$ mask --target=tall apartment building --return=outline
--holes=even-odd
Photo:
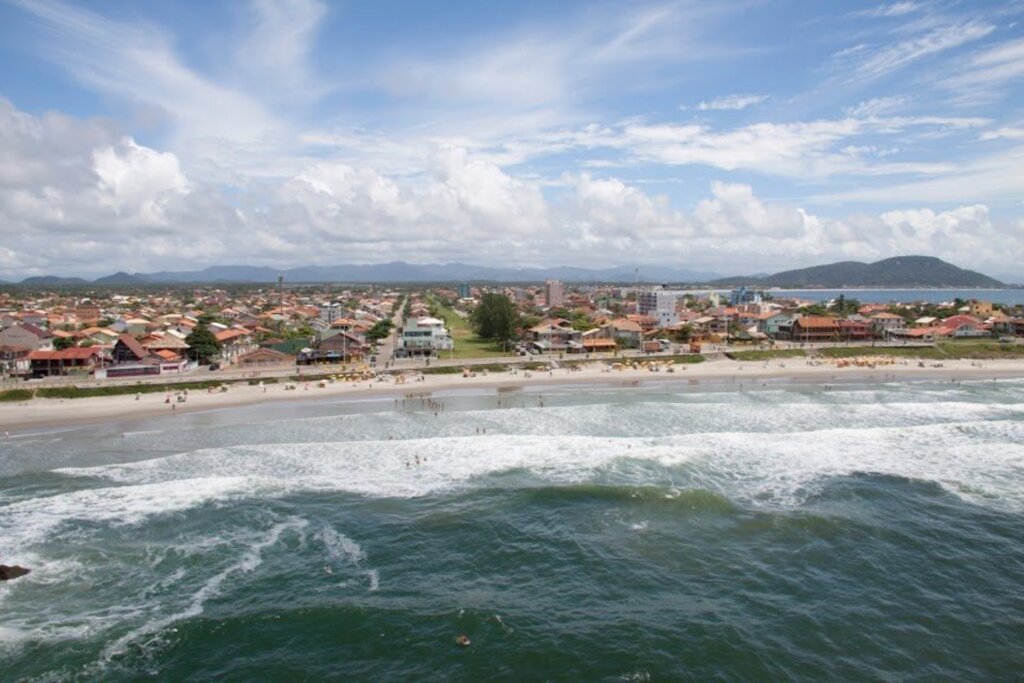
[[[555,280],[549,280],[545,282],[545,300],[548,307],[559,307],[563,305],[564,301],[564,286],[562,282]]]
[[[637,301],[638,307],[638,314],[657,318],[659,326],[668,326],[678,322],[678,316],[676,312],[677,301],[685,295],[685,291],[661,289],[642,291],[638,293]]]

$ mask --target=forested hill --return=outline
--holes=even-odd
[[[969,288],[999,288],[1007,286],[1000,281],[977,272],[963,269],[935,257],[921,256],[902,256],[871,263],[848,261],[780,272],[766,277],[732,277],[719,280],[714,284],[725,285],[739,285],[793,288],[888,287]]]

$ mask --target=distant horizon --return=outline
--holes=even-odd
[[[477,281],[484,282],[535,282],[547,279],[564,279],[568,282],[602,281],[612,283],[627,283],[636,280],[645,284],[715,285],[728,286],[724,281],[740,282],[745,279],[756,285],[756,280],[792,270],[839,265],[850,261],[809,265],[776,273],[717,274],[675,266],[637,266],[629,264],[605,268],[590,268],[575,266],[525,267],[511,266],[498,267],[457,262],[439,263],[413,263],[402,261],[368,264],[335,264],[328,266],[307,265],[290,268],[277,268],[265,265],[222,264],[192,269],[154,271],[150,273],[119,271],[95,278],[59,273],[51,273],[4,282],[9,285],[37,279],[81,280],[83,284],[139,285],[148,284],[270,284],[279,276],[284,277],[292,284],[312,284],[336,281],[344,281],[361,284]],[[880,284],[876,285],[852,285],[848,288],[896,289],[956,289],[965,287],[903,287]],[[967,268],[962,269],[999,280],[1007,287],[1024,286],[1024,281],[1003,278]],[[809,287],[781,287],[785,289],[835,289],[835,286],[822,285]],[[146,279],[157,278],[149,282],[131,282],[132,278]],[[357,273],[353,275],[336,275],[346,269]],[[199,273],[210,273],[211,280],[201,279]],[[920,255],[902,255],[894,258],[918,258]],[[459,270],[449,277],[444,273],[448,269]],[[980,286],[976,289],[999,289],[994,287]],[[959,268],[956,263],[942,262]]]

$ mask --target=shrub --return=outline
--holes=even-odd
[[[25,401],[33,398],[33,391],[29,389],[12,389],[0,391],[0,402],[12,402]]]

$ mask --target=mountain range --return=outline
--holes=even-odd
[[[364,265],[311,266],[280,270],[264,266],[241,266],[235,265],[215,266],[193,271],[163,271],[151,273],[129,273],[121,271],[92,281],[98,285],[130,285],[192,283],[275,283],[282,274],[287,283],[342,282],[347,283],[485,281],[508,282],[531,282],[554,279],[570,282],[631,282],[638,278],[644,282],[685,282],[708,281],[722,276],[720,274],[668,267],[644,267],[638,271],[631,267],[592,269],[566,266],[547,268],[498,268],[457,263],[439,264],[414,264],[399,262]],[[24,279],[20,284],[32,286],[69,286],[87,284],[86,279],[51,276],[36,276]]]
[[[91,281],[76,277],[36,276],[23,279],[20,285],[38,287],[95,285],[110,286],[204,283],[276,283],[280,275],[289,283],[396,283],[469,281],[474,282],[536,282],[555,278],[565,282],[595,282],[700,283],[724,287],[743,285],[757,287],[812,288],[871,287],[995,288],[1006,287],[1004,283],[983,274],[960,268],[935,257],[919,256],[900,256],[872,263],[847,261],[776,273],[723,278],[718,274],[671,267],[646,266],[636,269],[629,267],[594,269],[567,266],[546,268],[499,268],[458,263],[438,264],[412,264],[399,261],[367,265],[310,266],[280,270],[265,266],[224,265],[189,271],[162,271],[151,273],[128,273],[122,271]]]

